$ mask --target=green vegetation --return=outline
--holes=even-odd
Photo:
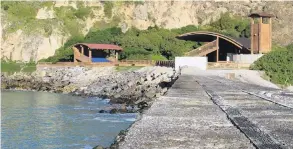
[[[256,70],[260,70],[265,71],[266,75],[271,79],[269,80],[275,83],[287,86],[289,85],[293,85],[293,44],[290,45],[286,47],[282,47],[278,46],[273,47],[273,51],[265,55],[256,61],[251,67],[251,69]]]
[[[176,30],[171,30],[163,29],[155,27],[144,31],[140,31],[134,28],[130,29],[126,33],[122,33],[120,28],[113,27],[102,30],[91,30],[84,38],[79,36],[68,41],[62,48],[58,49],[55,55],[47,59],[41,61],[54,62],[72,59],[73,52],[70,48],[70,46],[77,42],[100,43],[113,44],[117,44],[123,47],[124,50],[119,59],[143,59],[163,60],[172,59],[176,56],[181,55],[190,50],[198,46],[198,44],[194,42],[188,41],[179,40],[175,38],[178,34],[178,32],[181,32],[180,29]]]
[[[125,50],[120,54],[120,59],[171,60],[176,56],[180,56],[192,49],[199,47],[201,44],[196,42],[179,40],[176,36],[184,33],[202,30],[217,32],[228,36],[250,38],[250,26],[249,20],[226,13],[222,14],[219,20],[212,22],[208,25],[202,26],[195,26],[191,25],[184,27],[170,30],[156,27],[150,27],[146,30],[139,30],[135,28],[129,29],[126,33],[122,33],[120,28],[115,27],[124,19],[111,13],[113,8],[123,4],[134,4],[138,5],[144,3],[144,1],[134,1],[120,2],[104,1],[104,13],[107,18],[111,18],[111,22],[103,21],[96,22],[93,27],[87,35],[83,36],[81,32],[83,25],[81,22],[87,18],[93,16],[92,11],[93,7],[86,7],[83,2],[77,2],[77,10],[70,6],[64,7],[54,7],[54,2],[48,1],[44,2],[32,1],[1,1],[1,13],[4,13],[2,20],[10,23],[5,32],[14,32],[20,29],[27,33],[41,33],[46,36],[50,36],[55,29],[62,31],[66,34],[70,34],[71,38],[66,42],[64,46],[57,50],[54,56],[41,60],[47,62],[72,61],[73,57],[73,52],[70,46],[79,42],[115,44],[121,46]],[[260,70],[264,70],[272,82],[285,85],[293,85],[293,44],[286,47],[275,46],[272,52],[262,57],[251,66],[251,69]],[[1,61],[1,72],[16,72],[20,71],[29,72],[35,70],[35,64],[31,63],[26,64],[9,61]],[[39,20],[36,17],[38,10],[45,7],[49,9],[53,8],[55,13],[56,18]],[[149,13],[149,19],[153,18]],[[122,70],[125,68],[117,68]]]
[[[82,25],[79,20],[84,20],[92,14],[92,9],[83,5],[82,2],[79,2],[77,10],[71,7],[54,7],[56,18],[52,19],[36,19],[36,16],[39,9],[46,7],[49,9],[54,5],[54,2],[46,1],[47,2],[27,1],[2,1],[1,4],[2,13],[7,14],[3,18],[10,22],[10,26],[7,28],[7,32],[9,33],[17,31],[19,29],[27,33],[41,33],[47,36],[51,35],[52,31],[53,31],[53,27],[65,32],[73,36],[79,36],[81,33]]]
[[[244,37],[249,38],[250,36],[250,24],[249,19],[239,18],[241,17],[232,16],[228,13],[223,13],[225,14],[222,14],[220,19],[212,23],[211,24],[211,30],[213,31],[222,33],[229,36],[236,37]]]
[[[103,20],[95,22],[92,28],[91,27],[91,31],[103,30],[106,29],[110,28],[117,27],[121,21],[121,20],[120,16],[116,16],[117,15],[113,16],[113,17],[110,22],[107,22]]]
[[[233,17],[227,13],[223,14],[220,20],[205,26],[199,26],[189,25],[185,27],[170,30],[157,27],[150,27],[146,30],[139,30],[135,28],[129,29],[126,33],[122,33],[120,28],[115,27],[121,20],[114,21],[114,23],[98,22],[90,31],[85,37],[81,36],[80,34],[71,38],[62,48],[58,49],[55,55],[46,59],[41,61],[53,62],[71,60],[73,56],[73,52],[70,48],[70,46],[78,42],[97,43],[115,44],[120,46],[125,50],[120,54],[120,59],[129,59],[152,60],[172,60],[176,56],[180,56],[189,51],[200,46],[202,44],[191,41],[186,41],[177,39],[176,36],[184,33],[202,30],[212,31],[219,32],[225,34],[229,36],[242,37],[249,37],[248,31],[249,29],[249,23],[245,20],[241,18]],[[103,4],[107,5],[114,4],[111,2],[106,2]]]
[[[16,72],[32,72],[36,70],[36,64],[34,62],[24,63],[12,61],[1,61],[1,72],[13,73]]]
[[[91,8],[87,7],[80,7],[79,10],[78,8],[74,14],[76,17],[83,20],[87,18],[85,17],[88,17],[91,13]]]
[[[115,66],[116,71],[120,72],[127,71],[134,71],[139,69],[143,67],[141,66],[117,66],[116,68]]]
[[[11,24],[7,31],[10,32],[14,32],[19,29],[21,29],[24,31],[28,32],[32,32],[36,30],[35,25],[39,23],[35,21],[35,18],[37,14],[37,10],[44,6],[39,2],[21,2],[13,1],[9,2],[4,1],[2,2],[1,3],[1,8],[3,12],[7,14],[7,19]]]
[[[134,0],[130,1],[124,1],[123,0],[124,4],[129,5],[133,4],[138,5],[143,5],[145,1],[143,0]]]
[[[81,34],[81,30],[80,25],[78,21],[75,13],[76,13],[74,8],[70,7],[61,7],[57,8],[54,8],[55,13],[58,20],[62,20],[62,21],[64,28],[65,32],[67,32],[71,35],[73,36],[77,36]]]
[[[107,18],[111,18],[112,16],[112,10],[114,6],[113,2],[109,1],[105,1],[104,4],[104,13]]]

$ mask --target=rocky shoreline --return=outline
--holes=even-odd
[[[179,73],[174,71],[173,68],[161,67],[144,67],[134,71],[118,71],[113,67],[98,67],[94,68],[78,67],[63,67],[49,68],[45,67],[39,69],[31,74],[20,73],[16,73],[12,75],[1,74],[1,89],[27,90],[38,91],[44,91],[58,93],[66,93],[74,95],[89,97],[97,97],[110,99],[110,103],[123,104],[124,109],[113,109],[110,111],[99,111],[102,112],[110,112],[112,113],[129,111],[136,112],[133,108],[141,110],[151,104],[152,100],[153,99],[165,94],[169,88],[178,77]]]
[[[65,93],[73,95],[89,97],[98,97],[106,99],[110,99],[110,103],[117,104],[122,104],[121,108],[116,109],[104,110],[98,111],[101,113],[107,112],[111,113],[136,112],[141,112],[147,109],[152,103],[153,99],[157,98],[165,94],[167,91],[177,79],[180,73],[173,70],[173,68],[161,67],[146,67],[133,71],[124,71],[120,72],[115,70],[115,67],[99,67],[95,68],[75,67],[48,68],[44,67],[39,69],[31,74],[20,73],[16,73],[12,75],[1,74],[1,89],[16,90],[21,90],[42,91],[58,93]],[[119,143],[123,141],[126,135],[127,130],[122,130],[115,139],[111,146],[104,148],[100,146],[93,147],[99,149],[115,149],[119,148]]]

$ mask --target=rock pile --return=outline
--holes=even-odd
[[[171,68],[164,68],[156,67],[154,68],[145,68],[139,71],[132,71],[117,73],[110,75],[100,77],[87,87],[78,90],[75,94],[80,94],[92,96],[106,97],[111,99],[114,103],[138,103],[142,101],[146,101],[150,100],[155,97],[158,97],[162,95],[167,92],[168,87],[170,87],[170,83],[172,83],[177,76],[176,75]]]
[[[112,103],[126,104],[131,105],[140,105],[142,108],[147,106],[147,103],[151,101],[151,99],[158,97],[166,93],[171,84],[177,79],[178,75],[172,68],[160,67],[145,67],[135,71],[116,72],[115,67],[99,67],[95,68],[75,67],[63,67],[61,68],[42,68],[31,74],[17,73],[9,76],[1,74],[2,89],[34,90],[35,91],[44,91],[62,93],[67,93],[84,96],[95,96],[103,98],[109,98]]]

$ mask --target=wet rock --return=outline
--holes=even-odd
[[[138,106],[139,109],[143,109],[147,107],[148,107],[148,103],[144,101],[140,102],[139,102],[137,106]]]
[[[168,90],[166,87],[162,89],[160,93],[162,94],[160,95],[164,95]]]
[[[106,113],[106,111],[104,110],[100,110],[99,113]]]
[[[115,109],[111,109],[109,113],[111,114],[115,114],[118,113],[118,110],[114,108]]]

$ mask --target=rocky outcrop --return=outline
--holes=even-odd
[[[1,44],[1,57],[4,59],[9,59],[19,61],[23,61],[27,62],[33,60],[33,61],[37,61],[44,58],[48,58],[50,56],[54,55],[56,49],[60,48],[66,41],[68,37],[66,36],[61,36],[60,33],[56,32],[52,33],[51,35],[47,37],[36,33],[28,35],[21,30],[19,30],[13,33],[9,33],[6,38],[7,39],[2,39]]]
[[[62,93],[69,93],[74,95],[87,96],[94,96],[104,98],[109,98],[112,103],[131,105],[136,105],[141,109],[148,106],[154,98],[158,97],[166,93],[171,84],[176,80],[178,75],[172,68],[160,67],[147,67],[134,71],[116,72],[114,67],[91,68],[79,67],[73,67],[69,68],[43,68],[31,74],[16,73],[16,74],[7,76],[2,73],[1,80],[1,89],[33,90],[38,91],[44,91]],[[112,111],[113,114],[118,111]]]
[[[89,18],[82,20],[83,19],[78,20],[83,26],[81,33],[86,34],[89,30],[97,22],[111,22],[118,17],[120,23],[118,23],[124,32],[133,26],[139,29],[146,29],[150,26],[156,25],[160,27],[171,29],[172,28],[177,28],[189,25],[204,25],[216,20],[220,17],[221,13],[230,12],[233,14],[245,17],[252,12],[258,12],[265,11],[273,14],[277,16],[273,19],[273,42],[285,45],[291,43],[293,39],[293,28],[290,26],[293,14],[293,1],[252,1],[246,0],[244,1],[230,2],[204,1],[148,1],[137,3],[132,3],[114,2],[114,5],[112,9],[112,18],[105,17],[104,10],[104,4],[98,1],[92,2],[83,2],[86,6],[100,9],[93,9],[93,12]],[[54,55],[55,50],[62,46],[67,39],[69,35],[62,32],[65,29],[58,29],[62,31],[53,31],[54,35],[47,36],[40,34],[32,34],[22,33],[22,30],[12,33],[6,33],[2,38],[2,42],[1,53],[2,57],[10,58],[13,60],[29,61],[31,59],[35,61]],[[36,19],[48,20],[55,17],[54,9],[45,7],[38,10]],[[76,10],[79,4],[76,2],[64,1],[58,1],[51,7],[72,7]],[[9,21],[5,20],[5,15],[3,12],[2,17],[2,32],[5,32],[8,28]],[[60,27],[52,24],[56,29]],[[57,23],[62,25],[62,22]]]

